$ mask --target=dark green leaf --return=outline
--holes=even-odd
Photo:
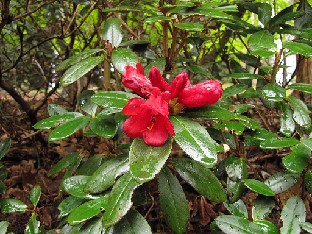
[[[174,26],[180,29],[188,31],[193,31],[200,32],[204,30],[204,25],[200,23],[186,22],[182,23],[178,23],[174,24]]]
[[[105,230],[103,229],[102,218],[96,218],[91,221],[84,224],[82,228],[80,229],[78,234],[98,234],[103,233],[101,234],[106,234]]]
[[[135,210],[130,210],[127,214],[127,215],[122,218],[113,228],[113,233],[116,234],[143,234],[152,234],[151,228],[147,222],[141,214]]]
[[[76,64],[92,55],[99,52],[103,52],[103,49],[92,49],[80,53],[80,54],[75,55],[66,60],[62,62],[56,67],[56,71],[64,70],[65,69]]]
[[[76,164],[81,161],[83,157],[77,152],[75,153],[73,153],[66,156],[59,161],[58,162],[58,163],[54,165],[48,173],[48,177],[49,176],[53,175],[65,169],[70,165],[72,164]]]
[[[223,91],[222,98],[225,99],[232,96],[239,94],[245,91],[246,91],[247,87],[245,84],[237,84],[233,85],[227,88]]]
[[[103,155],[97,154],[87,159],[87,161],[82,161],[82,162],[78,169],[77,174],[78,175],[85,175],[90,176],[100,167],[103,157]]]
[[[263,25],[267,25],[267,23],[271,20],[272,14],[272,8],[270,4],[268,3],[260,3],[259,7],[258,8],[258,16],[260,21]]]
[[[280,234],[279,230],[272,222],[265,220],[257,220],[259,221],[255,221],[254,223],[261,227],[262,230],[264,234]]]
[[[308,164],[309,159],[311,155],[311,150],[301,143],[293,147],[292,148],[292,152],[286,156],[282,159],[283,164],[287,170],[293,173],[300,173],[305,169]]]
[[[66,112],[65,114],[55,115],[45,119],[43,119],[35,124],[33,127],[36,129],[49,129],[56,126],[61,122],[67,121],[82,116],[82,114],[77,112]]]
[[[8,225],[9,225],[9,222],[5,221],[1,221],[0,224],[0,234],[6,234]]]
[[[73,210],[69,215],[67,219],[68,223],[71,225],[76,225],[74,224],[80,223],[89,219],[99,214],[104,209],[107,204],[108,198],[108,196],[104,196],[93,200],[91,200],[82,204]]]
[[[116,69],[121,73],[124,71],[125,67],[125,66],[130,65],[135,67],[136,63],[140,60],[139,59],[135,53],[130,50],[123,48],[119,48],[114,50],[113,49],[112,58],[112,62]]]
[[[249,46],[252,51],[263,50],[267,50],[271,51],[271,50],[275,51],[277,48],[276,44],[274,42],[274,36],[267,30],[263,30],[259,31],[250,36],[248,43]]]
[[[234,73],[226,75],[226,77],[237,79],[263,79],[263,76],[257,75],[259,74],[245,73]]]
[[[117,177],[129,170],[129,164],[128,157],[127,155],[123,155],[118,157],[114,158],[105,159],[100,167],[92,174],[87,183],[85,189],[86,192],[95,193],[101,192],[105,190],[114,184]]]
[[[282,192],[286,191],[296,183],[297,183],[298,177],[298,175],[292,173],[279,171],[281,172],[279,172],[276,173],[267,179],[266,179],[264,183],[270,187],[272,191],[276,194],[282,193]]]
[[[299,141],[297,139],[293,138],[277,138],[279,139],[274,138],[271,138],[264,140],[260,143],[260,147],[264,149],[277,149],[281,148],[290,147],[295,145],[299,143]]]
[[[97,105],[92,102],[91,101],[91,97],[95,92],[92,90],[85,90],[79,95],[77,99],[77,103],[80,107],[81,109],[87,113],[92,116],[96,113]]]
[[[112,45],[114,47],[118,47],[120,44],[122,40],[121,21],[116,18],[110,18],[106,20],[104,24],[103,35],[103,40],[105,40],[109,41]]]
[[[226,201],[223,203],[226,209],[233,215],[245,218],[248,218],[248,214],[246,205],[244,203],[240,198],[239,200],[233,203],[231,203],[228,201]]]
[[[130,172],[134,178],[140,181],[148,181],[154,178],[156,174],[158,174],[168,158],[170,154],[172,146],[172,140],[170,139],[163,145],[159,147],[154,147],[146,145],[142,139],[134,139],[130,148],[129,156],[130,166]]]
[[[59,218],[61,218],[68,215],[71,212],[77,207],[85,201],[85,199],[72,196],[70,196],[62,200],[62,201],[58,206],[59,211],[60,209]]]
[[[270,83],[266,85],[262,88],[262,91],[261,91],[263,95],[267,100],[276,102],[283,101],[283,100],[286,96],[286,90],[282,87],[277,84],[272,84]]]
[[[65,191],[71,195],[82,198],[92,198],[92,196],[84,191],[84,189],[90,177],[91,176],[87,176],[79,175],[77,176],[73,176],[66,179],[62,182],[62,185]]]
[[[306,138],[301,140],[301,143],[305,145],[307,147],[312,151],[312,137],[308,138]]]
[[[82,225],[83,224],[74,225],[76,226],[71,226],[68,224],[67,224],[61,229],[59,234],[78,234],[80,229],[81,229]]]
[[[116,223],[128,212],[132,205],[131,197],[135,188],[140,185],[132,176],[130,172],[129,172],[120,177],[119,179],[115,184],[112,189],[112,190],[109,194],[107,205],[105,208],[105,210],[103,218],[103,222],[104,226],[110,226]]]
[[[35,213],[33,213],[27,225],[25,230],[25,234],[36,234],[41,233],[39,229],[40,225],[40,223],[41,222],[37,221],[37,217]]]
[[[222,129],[222,131],[232,131],[239,135],[241,135],[243,132],[245,128],[244,127],[244,123],[242,122],[232,121],[227,122],[215,123],[214,126],[217,129]]]
[[[11,139],[9,138],[6,139],[0,142],[0,161],[9,149],[11,144]]]
[[[276,195],[274,193],[269,186],[260,181],[253,179],[244,179],[243,181],[247,187],[253,191],[266,196],[272,196]]]
[[[166,220],[169,226],[173,231],[174,233],[181,234],[186,232],[187,224],[189,218],[188,201],[187,201],[181,185],[179,183],[178,179],[174,176],[172,174],[169,169],[165,166],[159,175],[158,182],[158,188],[160,193],[159,198],[160,206]]]
[[[258,196],[254,202],[252,208],[252,217],[254,221],[257,221],[262,220],[268,216],[274,207],[275,206],[275,202],[274,198],[266,197],[262,197]]]
[[[172,116],[170,119],[174,125],[175,135],[174,139],[185,152],[187,154],[192,158],[197,161],[201,163],[207,167],[213,167],[217,160],[216,144],[204,127],[198,123],[188,119],[176,116]]]
[[[280,128],[280,132],[281,132],[287,136],[290,137],[293,132],[294,132],[295,128],[295,122],[293,118],[293,113],[291,109],[285,102],[281,102],[281,108],[283,112],[280,117],[280,123],[281,127]]]
[[[312,194],[312,171],[310,170],[306,172],[304,176],[304,182],[305,186],[310,194],[311,192]]]
[[[34,186],[32,190],[30,192],[30,200],[35,207],[36,207],[39,201],[41,194],[41,187],[39,185],[35,185],[37,186]]]
[[[312,56],[312,47],[304,43],[295,42],[289,41],[290,42],[286,42],[282,45],[286,48],[289,49],[291,53],[298,54],[299,54],[309,57],[307,56]]]
[[[121,111],[123,108],[128,102],[130,98],[137,97],[137,95],[120,91],[103,91],[97,93],[92,96],[91,100],[98,105],[103,106],[106,108],[115,109]]]
[[[297,90],[311,94],[312,94],[312,84],[298,83],[294,83],[290,85],[289,84],[288,88],[291,89]]]
[[[115,121],[114,117],[110,115],[106,115],[105,113],[101,114],[101,113],[91,120],[90,125],[90,129],[97,135],[104,138],[110,138],[114,137],[116,133],[118,128],[118,124]]]
[[[309,115],[309,111],[305,103],[303,102],[299,99],[293,96],[290,96],[287,98],[291,106],[294,111],[293,116],[294,119],[300,126],[305,127],[309,127],[311,124],[311,119]]]
[[[147,23],[161,22],[164,21],[171,21],[171,20],[175,18],[173,17],[166,16],[160,15],[156,15],[158,16],[154,16],[146,18],[145,21]]]
[[[249,221],[248,220],[248,219],[232,215],[219,215],[215,220],[215,221],[217,225],[224,233],[229,234],[255,234],[255,233],[259,234],[266,233],[260,228],[262,227],[258,225]]]
[[[86,116],[83,116],[68,120],[67,122],[63,123],[52,131],[49,136],[49,141],[57,141],[67,137],[71,135],[80,129],[85,127],[89,122],[90,121],[90,117]]]
[[[226,195],[224,190],[220,182],[216,176],[212,173],[210,169],[204,167],[195,161],[191,159],[185,158],[173,158],[171,162],[181,177],[193,187],[197,191],[208,199],[214,202],[221,203],[226,199]]]
[[[27,205],[23,202],[19,200],[10,198],[4,198],[0,200],[0,202],[1,212],[4,213],[22,212],[25,212],[27,209]]]
[[[213,120],[232,120],[236,118],[237,116],[238,115],[224,108],[212,105],[213,106],[209,106],[202,108],[198,108],[195,110],[193,110],[186,113],[191,117],[198,118],[205,118]]]
[[[50,117],[56,115],[62,115],[68,112],[66,109],[61,106],[57,104],[48,104],[48,112]]]
[[[62,86],[66,86],[76,81],[82,77],[101,62],[103,61],[103,57],[101,56],[97,57],[91,57],[83,60],[69,68],[63,75],[60,82]]]
[[[298,197],[296,196],[289,198],[283,209],[281,213],[281,218],[283,222],[283,225],[280,230],[282,234],[290,234],[288,233],[295,234],[299,234],[301,230],[300,228],[300,224],[304,222],[305,222],[306,214],[306,209],[303,201]]]

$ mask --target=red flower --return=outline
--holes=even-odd
[[[213,104],[215,103],[221,98],[222,94],[222,89],[221,85],[218,81],[214,80],[209,80],[204,82],[203,82],[187,88],[183,90],[181,94],[179,96],[178,102],[188,108],[200,107]]]
[[[156,96],[152,94],[146,102],[140,98],[134,98],[130,99],[127,105],[123,109],[123,114],[130,116],[125,122],[123,127],[124,131],[129,137],[136,138],[143,138],[144,142],[148,145],[153,146],[159,146],[163,145],[166,141],[169,135],[174,136],[174,130],[173,126],[168,117],[169,114],[168,109],[168,102],[163,99],[161,95]]]

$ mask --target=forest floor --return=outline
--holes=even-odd
[[[42,144],[38,139],[40,133],[46,140],[48,135],[49,131],[37,132],[32,129],[26,115],[15,102],[6,96],[0,96],[0,141],[10,137],[13,141],[10,149],[2,161],[8,171],[8,175],[4,182],[8,188],[1,198],[14,198],[19,199],[31,207],[31,203],[29,199],[29,192],[36,185],[40,185],[42,193],[36,212],[41,223],[46,230],[57,230],[60,220],[58,217],[58,205],[67,194],[59,194],[59,188],[62,178],[62,172],[55,176],[49,177],[47,174],[51,167],[55,164],[64,156],[72,152],[79,152],[87,156],[97,153],[106,154],[110,152],[111,148],[111,141],[97,138],[87,139],[83,137],[78,133],[64,140],[46,145]],[[197,193],[187,184],[183,182],[183,188],[187,196],[189,203],[191,217],[188,228],[188,233],[209,233],[209,225],[214,218],[221,214],[229,214],[222,204],[213,204]],[[256,157],[251,158],[248,162],[249,178],[264,178],[281,170],[281,158],[286,152],[271,151],[266,153],[262,151],[255,152]],[[153,233],[171,233],[168,228],[159,210],[157,185],[155,180],[146,186],[148,186],[147,204],[136,208],[147,220],[153,229]],[[276,196],[276,205],[268,219],[279,227],[282,225],[280,218],[280,213],[286,201],[293,195],[297,195],[305,200],[307,211],[307,221],[312,221],[311,210],[311,194],[307,194],[304,190],[302,181],[298,181],[292,188],[287,191]],[[9,230],[16,234],[24,233],[25,227],[30,217],[31,212],[22,213],[0,214],[0,221],[6,220],[10,223]],[[247,190],[242,199],[247,206],[249,215],[251,214],[252,203],[257,196],[254,192]],[[47,117],[46,108],[43,108],[39,115],[39,119]],[[221,159],[225,155],[220,155]]]

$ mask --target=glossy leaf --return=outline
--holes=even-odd
[[[62,185],[65,191],[71,195],[82,198],[92,198],[92,196],[83,191],[89,179],[89,176],[86,176],[80,175],[78,176],[73,176],[68,178],[63,181]]]
[[[263,233],[266,234],[280,234],[280,232],[277,226],[272,223],[272,222],[265,220],[257,220],[259,221],[254,221],[254,223],[261,227]]]
[[[94,54],[99,52],[103,52],[103,49],[92,49],[85,51],[73,56],[62,62],[56,67],[56,71],[64,70],[70,66],[72,66],[89,57]]]
[[[204,118],[214,120],[232,120],[236,118],[237,116],[238,115],[224,108],[212,105],[213,106],[209,106],[202,108],[198,108],[194,110],[187,112],[187,113],[190,117],[199,118]]]
[[[269,186],[260,181],[253,179],[244,179],[243,181],[247,187],[253,191],[263,195],[266,196],[272,196],[276,195],[274,193]]]
[[[109,41],[112,45],[114,47],[118,47],[120,44],[122,40],[121,22],[116,18],[110,18],[106,20],[104,24],[103,35],[103,40],[105,40]]]
[[[292,41],[288,41],[283,44],[283,48],[284,47],[290,50],[290,52],[296,54],[300,54],[308,57],[311,56],[312,56],[312,47],[307,44],[303,43],[296,42]]]
[[[89,219],[101,213],[102,209],[103,211],[106,205],[107,205],[108,197],[109,196],[104,196],[93,200],[88,201],[80,205],[72,211],[69,215],[67,219],[69,224],[72,225],[76,225],[74,224],[80,223]]]
[[[92,90],[86,90],[81,93],[80,94],[77,99],[77,103],[80,107],[81,109],[87,113],[92,116],[96,113],[97,105],[91,101],[91,98],[92,96],[95,92]]]
[[[258,225],[249,221],[248,219],[232,215],[219,215],[215,220],[215,221],[217,225],[224,233],[229,234],[234,234],[232,233],[239,234],[255,234],[255,233],[259,234],[266,233],[260,228],[262,227]]]
[[[77,171],[77,175],[84,175],[91,176],[100,166],[102,162],[103,156],[104,155],[96,154],[89,158],[85,161],[82,161],[80,166],[79,167]]]
[[[101,62],[103,61],[103,57],[101,56],[97,56],[99,57],[93,57],[87,58],[74,65],[67,70],[63,75],[60,82],[62,86],[66,86],[76,81],[82,77],[96,66]]]
[[[139,234],[152,234],[151,228],[145,219],[140,213],[135,210],[130,210],[127,214],[127,215],[122,218],[113,228],[113,233],[116,234],[120,233],[120,234],[124,233]]]
[[[137,95],[120,91],[101,91],[103,92],[98,92],[93,95],[91,99],[92,101],[98,105],[105,107],[105,108],[116,109],[120,111],[123,109],[123,108],[128,102],[130,98],[137,97]]]
[[[283,101],[283,100],[286,96],[286,90],[282,87],[277,84],[272,84],[270,83],[266,85],[262,88],[262,91],[261,91],[263,95],[267,100],[276,102]]]
[[[308,222],[302,222],[304,223],[300,223],[300,225],[301,229],[307,232],[308,233],[312,233],[312,223]]]
[[[48,176],[51,176],[63,170],[64,169],[68,168],[68,166],[72,164],[76,164],[76,163],[81,161],[82,157],[78,152],[76,152],[71,154],[70,154],[64,157],[55,164],[48,173]]]
[[[198,123],[188,119],[176,116],[172,116],[170,119],[174,125],[175,135],[174,139],[179,145],[185,153],[195,160],[201,163],[207,167],[212,167],[216,164],[217,158],[217,154],[216,149],[215,142],[210,136],[206,129]]]
[[[40,227],[40,223],[37,219],[37,215],[34,213],[33,213],[27,225],[25,230],[25,234],[34,234],[41,233],[39,229]]]
[[[226,194],[220,182],[216,176],[211,171],[211,170],[203,166],[197,162],[191,159],[185,158],[173,158],[171,162],[181,177],[188,183],[197,191],[211,201],[219,203],[223,202],[226,198]]]
[[[257,75],[259,74],[247,73],[231,73],[233,74],[229,74],[225,76],[230,78],[237,79],[244,79],[242,80],[247,79],[263,79],[263,76]]]
[[[128,212],[132,205],[131,197],[135,188],[140,185],[132,176],[129,172],[120,177],[119,179],[115,184],[112,189],[112,190],[109,194],[107,205],[105,208],[105,212],[103,216],[103,222],[104,226],[110,226],[116,223]]]
[[[82,224],[74,225],[76,226],[70,226],[69,224],[65,224],[67,225],[63,226],[63,228],[61,229],[59,234],[78,234],[82,226]]]
[[[48,118],[43,119],[36,123],[33,127],[36,129],[49,129],[58,125],[59,123],[82,116],[82,114],[77,112],[66,112],[65,114],[55,115],[52,116]]]
[[[299,234],[301,230],[300,228],[300,224],[304,222],[305,222],[306,210],[304,203],[299,197],[295,196],[288,199],[288,200],[283,208],[283,209],[281,213],[281,218],[283,222],[283,225],[280,230],[282,234]]]
[[[306,138],[301,140],[301,143],[311,150],[312,152],[312,138],[310,137],[311,138]]]
[[[246,204],[245,206],[244,202],[240,199],[233,203],[228,202],[230,201],[226,201],[223,203],[226,209],[233,215],[245,218],[248,218],[248,214]]]
[[[118,157],[105,159],[102,164],[90,177],[84,189],[86,192],[95,193],[101,192],[105,190],[114,184],[117,177],[126,172],[129,170],[129,162],[128,157],[127,155],[123,155]]]
[[[56,115],[63,115],[69,112],[66,109],[60,105],[56,104],[48,104],[48,113],[50,117]],[[73,113],[77,113],[79,112],[75,112]]]
[[[300,173],[305,169],[308,164],[309,159],[311,155],[311,150],[301,143],[293,147],[291,153],[284,157],[282,159],[283,164],[287,170],[293,173]]]
[[[275,206],[275,202],[274,198],[266,197],[261,197],[259,196],[255,199],[257,200],[254,200],[252,208],[252,217],[254,221],[261,220],[262,220],[268,216],[274,207]]]
[[[305,186],[309,193],[312,193],[312,171],[310,170],[306,172],[304,176],[304,182]]]
[[[38,185],[36,185],[30,192],[30,200],[34,206],[37,206],[38,203],[41,195],[41,187]]]
[[[89,122],[90,118],[86,116],[82,116],[70,120],[64,123],[63,123],[52,131],[49,136],[49,141],[57,141],[67,137],[71,135],[80,129],[85,127]]]
[[[258,9],[258,16],[260,21],[263,25],[267,25],[270,20],[271,20],[272,14],[272,8],[270,4],[268,3],[260,3]]]
[[[9,222],[5,221],[1,221],[0,224],[0,234],[6,234],[7,232],[7,228],[9,224]]]
[[[77,197],[71,196],[68,197],[62,200],[62,202],[58,205],[58,209],[60,212],[58,217],[61,218],[68,215],[71,212],[77,207],[85,201],[85,200],[86,199]]]
[[[160,193],[159,197],[160,207],[167,222],[169,226],[173,231],[174,233],[181,234],[186,232],[187,224],[189,218],[188,201],[187,201],[181,185],[176,177],[172,175],[169,169],[165,166],[159,175],[158,182],[158,188]]]
[[[300,91],[307,93],[312,94],[312,84],[300,83],[294,83],[290,85],[287,87],[290,89],[292,89]]]
[[[304,102],[297,98],[289,95],[288,100],[291,106],[294,111],[293,116],[294,120],[301,126],[303,127],[307,127],[311,125],[311,119],[309,115],[309,111],[307,107]]]
[[[180,29],[188,31],[193,31],[200,32],[204,30],[204,25],[200,23],[190,22],[186,22],[182,23],[178,23],[174,24],[174,26]]]
[[[247,87],[245,84],[236,84],[234,85],[233,85],[223,90],[222,99],[226,99],[227,98],[241,93],[245,91],[246,91]]]
[[[96,218],[89,222],[88,222],[85,224],[83,226],[79,231],[78,234],[95,234],[100,233],[105,234],[107,233],[102,231],[104,231],[103,229],[102,218]]]
[[[105,113],[99,113],[95,118],[91,119],[90,125],[90,129],[97,135],[104,138],[110,138],[114,137],[116,133],[118,128],[118,124],[115,121],[114,117],[110,115],[106,115]]]
[[[248,44],[250,48],[252,51],[263,50],[276,50],[277,47],[275,43],[274,42],[274,36],[267,30],[261,30],[251,35],[248,41]]]
[[[10,147],[11,143],[11,139],[9,138],[6,139],[0,142],[0,160],[2,159],[5,154],[6,154]]]
[[[281,108],[283,112],[280,117],[280,132],[281,132],[287,136],[290,137],[293,132],[294,132],[295,128],[295,122],[293,118],[293,113],[290,107],[284,102],[282,102],[281,107]]]
[[[291,187],[296,183],[297,183],[298,177],[298,175],[288,172],[283,172],[281,171],[274,174],[270,177],[267,179],[266,179],[264,183],[269,186],[274,193],[277,194],[281,193],[287,190]]]
[[[135,67],[136,63],[140,60],[139,59],[135,53],[130,50],[123,48],[119,48],[112,51],[112,62],[115,68],[121,73],[124,71],[126,65],[130,65]]]
[[[266,149],[277,149],[281,148],[290,147],[295,145],[299,143],[299,141],[297,139],[293,138],[280,138],[278,139],[274,138],[271,138],[261,141],[260,146],[261,148]]]
[[[25,212],[27,209],[27,205],[23,202],[19,200],[11,198],[4,198],[0,200],[0,202],[1,212],[4,213],[22,212]]]
[[[148,181],[154,178],[156,174],[158,174],[168,158],[171,152],[172,144],[172,140],[168,139],[166,143],[159,147],[154,147],[146,145],[142,139],[134,139],[131,145],[129,154],[130,170],[131,173],[134,178],[140,181]]]

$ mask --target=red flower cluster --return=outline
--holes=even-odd
[[[124,124],[124,131],[129,137],[136,138],[143,138],[145,143],[152,146],[160,146],[165,143],[169,135],[174,136],[174,129],[172,124],[169,119],[169,114],[178,114],[184,107],[189,108],[199,107],[212,104],[218,101],[222,94],[222,88],[219,82],[214,80],[209,80],[190,87],[190,83],[187,72],[183,72],[176,76],[170,85],[165,81],[157,67],[152,67],[147,78],[144,74],[144,70],[141,63],[137,63],[135,68],[131,66],[126,66],[122,82],[126,87],[132,89],[136,94],[148,100],[140,98],[134,98],[130,99],[127,105],[123,109],[123,113],[129,117]]]

